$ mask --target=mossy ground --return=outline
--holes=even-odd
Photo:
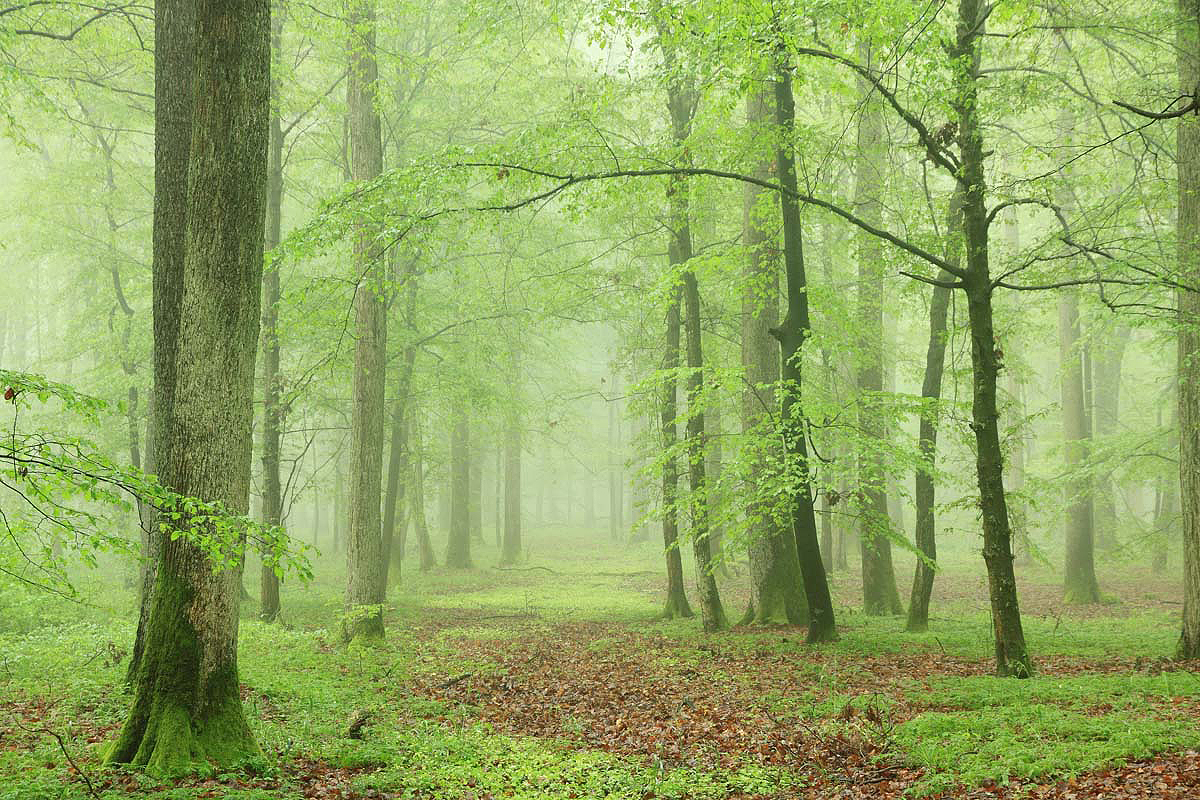
[[[939,575],[928,633],[903,633],[904,618],[862,615],[855,579],[834,575],[840,640],[808,647],[795,627],[703,634],[698,620],[661,620],[664,581],[653,544],[624,548],[582,533],[540,557],[535,529],[531,570],[418,573],[407,568],[386,609],[387,639],[369,647],[340,645],[340,558],[330,554],[317,564],[318,582],[306,587],[285,582],[280,623],[259,623],[253,602],[244,605],[239,661],[243,703],[263,756],[238,771],[167,780],[99,766],[128,709],[123,663],[133,635],[133,595],[112,582],[82,576],[79,586],[95,602],[81,605],[0,586],[0,800],[78,800],[91,796],[49,731],[56,732],[102,798],[255,798],[348,797],[483,798],[803,797],[832,775],[796,766],[791,757],[721,753],[716,742],[738,747],[766,719],[797,736],[870,743],[868,770],[887,765],[904,779],[863,788],[879,796],[926,795],[1007,781],[1041,782],[1087,774],[1119,762],[1200,748],[1200,677],[1168,661],[1178,637],[1177,584],[1124,569],[1100,574],[1111,603],[1065,607],[1059,584],[1047,570],[1020,575],[1027,634],[1039,673],[1026,682],[988,676],[991,637],[981,565],[963,555]],[[699,707],[713,698],[748,715],[744,732],[722,730],[669,758],[634,730],[605,739],[625,700],[588,702],[589,683],[564,687],[582,698],[529,726],[525,717],[503,711],[527,696],[537,672],[561,668],[566,658],[639,665],[682,697],[703,684],[694,701]],[[745,570],[722,582],[730,608],[746,602]],[[362,739],[343,736],[349,717],[358,708],[371,713]],[[521,673],[513,657],[532,648],[549,660]],[[487,546],[477,553],[477,564],[494,563],[499,555]]]

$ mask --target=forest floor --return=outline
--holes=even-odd
[[[336,558],[317,563],[318,581],[308,587],[286,584],[281,625],[254,621],[255,602],[246,602],[239,657],[245,706],[264,757],[236,771],[165,780],[99,767],[104,744],[114,736],[130,699],[122,687],[133,600],[127,591],[102,584],[79,584],[95,603],[73,604],[8,588],[0,593],[0,800],[233,798],[237,800],[412,798],[467,800],[499,798],[1177,798],[1200,798],[1200,665],[1168,661],[1178,630],[1178,584],[1125,565],[1103,572],[1104,604],[1067,608],[1048,569],[1027,567],[1020,575],[1022,607],[1038,674],[1025,682],[992,677],[986,589],[979,564],[952,556],[938,581],[930,633],[904,634],[902,617],[866,617],[855,610],[860,590],[853,572],[834,574],[840,640],[830,645],[806,646],[802,627],[741,628],[715,635],[702,633],[697,620],[658,620],[662,589],[654,546],[620,547],[575,536],[549,553],[588,553],[587,559],[533,556],[522,569],[405,575],[388,608],[389,638],[380,646],[345,648],[335,639],[340,602]],[[736,620],[747,601],[744,569],[722,581],[727,613]],[[357,739],[346,736],[351,720],[366,715]],[[494,562],[494,548],[476,553],[479,564]]]

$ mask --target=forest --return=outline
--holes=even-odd
[[[0,0],[0,800],[350,800],[940,798],[1200,798],[1200,0],[502,0]]]

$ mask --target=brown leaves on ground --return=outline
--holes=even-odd
[[[936,694],[910,690],[939,677],[990,674],[992,664],[923,651],[850,657],[820,650],[807,651],[802,661],[791,653],[756,648],[738,636],[716,637],[697,647],[673,638],[600,623],[569,623],[507,639],[459,640],[456,648],[461,659],[492,666],[450,682],[431,675],[412,688],[421,695],[476,707],[478,717],[508,734],[559,739],[665,765],[708,769],[754,763],[781,767],[803,774],[808,784],[803,796],[815,798],[898,798],[922,776],[921,770],[903,766],[889,750],[891,728],[932,706],[912,703],[908,697]],[[1200,797],[1196,754],[1184,754],[1084,775],[1070,781],[957,790],[946,797],[1108,798],[1130,800],[1146,797]],[[1050,671],[1070,673],[1086,667],[1074,662],[1050,665]],[[790,698],[787,714],[772,708],[772,698]]]

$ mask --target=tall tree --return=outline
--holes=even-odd
[[[787,49],[780,45],[775,54],[774,94],[775,98],[775,121],[780,135],[776,161],[781,191],[779,195],[783,228],[783,254],[787,304],[785,318],[772,332],[780,344],[782,360],[782,385],[781,414],[787,455],[794,465],[798,478],[792,501],[791,523],[809,608],[808,642],[833,641],[837,636],[831,597],[819,547],[807,444],[806,423],[801,402],[803,345],[811,334],[795,161],[792,153],[795,122],[795,104],[792,83],[792,66],[788,61]]]
[[[953,276],[943,270],[939,274],[939,285],[932,286],[929,313],[929,336],[921,396],[926,403],[920,415],[919,430],[919,446],[922,462],[915,475],[915,494],[916,514],[915,543],[921,557],[917,561],[910,599],[906,629],[915,633],[928,629],[929,606],[935,574],[936,550],[935,474],[938,430],[940,415],[938,405],[941,397],[945,358],[950,291],[949,284]],[[961,259],[961,192],[956,190],[951,197],[947,223],[947,237],[946,258],[953,266],[960,266]]]
[[[1060,294],[1058,300],[1058,321],[1062,390],[1062,403],[1067,506],[1065,546],[1064,597],[1068,603],[1094,603],[1099,601],[1099,589],[1094,567],[1094,545],[1092,487],[1092,476],[1086,465],[1091,435],[1084,390],[1084,362],[1080,332],[1078,297],[1075,291],[1067,290]]]
[[[858,459],[858,476],[862,506],[859,510],[864,611],[869,615],[898,614],[903,612],[895,578],[891,548],[888,506],[886,457],[882,447],[888,436],[884,415],[879,407],[879,398],[884,386],[884,277],[883,242],[877,237],[861,230],[857,234],[858,285],[857,329],[860,338],[856,381],[859,394],[858,426],[864,438],[870,442]],[[854,209],[859,218],[877,227],[882,223],[885,149],[883,115],[873,86],[860,76],[858,82],[863,105],[858,117],[857,140],[855,160]],[[871,45],[864,38],[858,45],[860,63],[873,70]]]
[[[1200,293],[1186,287],[1200,285],[1200,119],[1187,114],[1178,120],[1177,132],[1179,285],[1177,292],[1178,318],[1178,382],[1180,491],[1184,565],[1184,600],[1181,635],[1177,650],[1179,658],[1200,659]],[[1179,83],[1182,94],[1190,96],[1200,84],[1200,0],[1179,0],[1177,38]]]
[[[172,221],[187,220],[181,251],[168,247],[155,262],[155,330],[164,334],[162,354],[156,341],[155,374],[158,454],[157,469],[164,484],[180,494],[215,503],[238,515],[247,512],[250,483],[254,374],[262,280],[269,113],[270,17],[268,0],[200,0],[192,6],[167,0],[156,6],[156,56],[162,62],[183,50],[194,53],[191,69],[177,72],[177,64],[163,64],[155,100],[165,126],[180,126],[156,145],[174,179],[179,177],[177,155],[158,148],[187,147],[186,199],[180,214],[177,182],[156,185],[171,190]],[[133,764],[158,772],[175,772],[201,761],[229,766],[258,752],[240,701],[237,662],[239,568],[217,569],[191,535],[163,536],[143,649],[136,669],[132,707],[106,761]],[[184,108],[190,125],[174,115]]]
[[[263,487],[263,523],[269,529],[278,529],[282,523],[281,442],[285,411],[281,391],[279,323],[279,306],[281,299],[281,285],[278,263],[272,263],[263,272],[262,346],[263,356],[263,424],[262,447]],[[283,133],[280,119],[278,66],[280,60],[284,19],[282,11],[277,8],[272,15],[271,34],[272,64],[267,195],[264,248],[268,253],[279,245],[281,237],[281,218],[283,183]],[[280,580],[269,559],[264,558],[260,580],[260,615],[263,620],[274,621],[280,613]]]
[[[345,640],[381,637],[384,633],[382,609],[386,591],[382,545],[381,509],[386,350],[386,300],[387,264],[380,247],[377,226],[361,221],[357,226],[354,250],[354,267],[357,278],[354,296],[355,333],[353,395],[351,428],[349,525],[347,533],[347,577],[342,635]],[[347,10],[349,37],[347,83],[347,101],[352,180],[369,181],[381,175],[383,167],[381,123],[377,107],[376,12],[374,0],[351,0]]]
[[[148,446],[148,461],[157,469],[172,445],[175,428],[164,423],[172,413],[176,388],[176,363],[188,203],[187,190],[194,108],[192,91],[195,50],[195,6],[190,3],[167,0],[155,5],[155,128],[152,292],[154,385]],[[143,540],[139,619],[127,675],[130,684],[137,678],[145,645],[163,539],[152,517]]]
[[[779,269],[776,245],[764,219],[766,190],[747,184],[743,194],[743,239],[746,250],[742,299],[741,352],[745,379],[742,400],[742,432],[760,442],[775,443],[774,416],[779,403],[775,392],[780,378],[780,358],[769,332],[779,324]],[[749,546],[751,581],[751,606],[745,620],[766,624],[780,621],[799,626],[808,622],[808,611],[792,527],[772,509],[767,501],[755,499],[754,487],[747,487],[746,496],[752,499],[745,512],[755,523]],[[769,95],[765,90],[748,94],[746,102],[747,121],[752,129],[773,129]],[[759,485],[758,477],[771,467],[772,452],[756,452],[750,480]],[[770,176],[772,163],[765,159],[756,164],[753,175],[766,181]]]

